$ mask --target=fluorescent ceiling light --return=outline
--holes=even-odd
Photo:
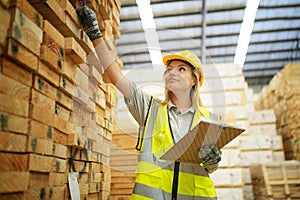
[[[145,35],[146,40],[153,68],[157,68],[162,66],[163,65],[162,60],[162,56],[158,38],[156,30],[155,20],[154,22],[152,8],[150,4],[150,0],[136,0],[138,7],[138,9],[142,24]]]
[[[243,66],[245,61],[249,43],[250,42],[250,38],[253,30],[253,27],[257,10],[260,0],[247,0],[247,2],[244,16],[243,21],[241,25],[241,28],[237,46],[234,61],[235,64],[240,64]]]

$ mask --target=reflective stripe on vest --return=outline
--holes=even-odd
[[[167,105],[160,105],[156,100],[151,99],[144,128],[139,129],[144,131],[139,133],[138,147],[140,148],[139,160],[136,173],[137,173],[135,187],[131,199],[171,199],[172,195],[172,189],[174,195],[174,185],[173,187],[174,175],[178,180],[178,186],[175,187],[178,199],[200,199],[198,200],[216,199],[216,193],[214,186],[205,169],[199,165],[187,163],[178,163],[178,174],[174,173],[175,166],[175,162],[162,160],[158,158],[174,145],[173,137],[170,126]],[[200,117],[204,116],[208,118],[213,117],[206,109],[202,108],[201,113],[197,111],[195,113],[190,128],[191,130],[199,123]]]

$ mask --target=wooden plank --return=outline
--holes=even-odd
[[[54,172],[66,172],[67,166],[67,161],[66,159],[54,158],[54,162],[52,163],[52,167],[51,171]]]
[[[52,107],[46,108],[42,106],[33,104],[30,105],[31,118],[36,120],[40,122],[42,122],[50,126],[54,126],[54,115],[55,115]]]
[[[68,135],[54,128],[53,130],[53,134],[52,139],[54,143],[60,144],[64,146],[67,146],[68,142]]]
[[[54,71],[52,67],[50,67],[44,63],[43,62],[39,62],[38,68],[38,72],[43,78],[47,80],[52,84],[57,87],[59,84],[59,75],[55,70]],[[39,77],[38,79],[40,79]]]
[[[87,35],[84,30],[81,30],[81,41],[80,39],[79,43],[85,51],[88,54],[92,52],[93,50],[94,52],[94,48],[93,43],[92,43]]]
[[[52,198],[50,199],[58,199],[56,200],[64,199],[65,195],[65,187],[63,186],[56,187],[58,186],[54,187],[51,187],[50,192],[51,192],[51,196]]]
[[[99,136],[97,130],[94,128],[86,126],[87,127],[83,127],[82,130],[83,135],[87,137],[91,142],[92,140],[92,142],[97,140],[98,136],[101,138],[101,136]]]
[[[76,11],[70,1],[66,0],[61,0],[58,2],[62,9],[65,11],[67,15],[69,15],[72,20],[76,25],[76,26],[80,27],[81,25],[78,17]]]
[[[34,87],[35,89],[51,99],[55,99],[56,97],[56,88],[54,87],[46,81],[44,80],[40,77],[36,75],[34,75]]]
[[[61,118],[57,116],[54,116],[54,127],[62,132],[66,134],[71,134],[76,133],[76,128],[74,124],[64,120]]]
[[[95,90],[94,95],[94,99],[93,99],[100,108],[105,109],[106,107],[106,95],[104,90],[103,90],[99,87],[98,86]]]
[[[81,30],[79,28],[69,16],[70,15],[66,15],[65,18],[65,22],[64,24],[60,24],[55,27],[66,37],[72,37],[77,40],[79,41],[81,37]]]
[[[43,139],[31,136],[29,136],[28,141],[27,151],[31,153],[36,153],[44,155],[52,155],[53,151],[53,144],[52,140],[47,139]]]
[[[93,79],[91,80],[96,82],[95,83],[95,85],[92,81],[91,84],[89,85],[93,87],[92,88],[90,87],[92,90],[92,92],[94,92],[96,87],[97,87],[99,81],[101,80],[102,76],[100,72],[92,65],[90,67],[89,75],[89,79]],[[90,96],[92,96],[91,94]]]
[[[71,58],[67,56],[65,58],[65,65],[63,71],[63,75],[69,79],[70,81],[74,83],[76,81],[77,77],[77,73],[78,69],[77,64],[75,64]]]
[[[102,173],[102,181],[110,182],[111,180],[111,167],[109,165],[102,163],[100,165],[100,170]]]
[[[26,135],[15,134],[7,132],[1,131],[0,132],[1,140],[0,144],[0,149],[1,151],[14,152],[26,152],[27,146],[27,139]]]
[[[19,192],[15,193],[9,193],[1,194],[0,196],[0,200],[6,200],[10,199],[11,200],[24,200],[26,199],[25,194],[24,192]]]
[[[9,11],[1,6],[0,7],[0,14],[1,12],[0,17],[0,44],[1,46],[4,45],[8,34],[8,30],[10,25],[10,20],[11,16]]]
[[[216,188],[217,196],[220,197],[218,196],[222,197],[226,197],[225,199],[235,200],[244,199],[244,197],[243,188]]]
[[[52,168],[52,166],[54,162],[54,157],[45,156],[31,153],[30,155],[29,153],[29,169],[30,171],[43,172],[50,172]]]
[[[25,101],[29,101],[30,95],[30,89],[28,86],[21,83],[13,79],[2,74],[0,74],[0,86],[1,84],[0,92],[15,98],[18,99]]]
[[[40,45],[42,42],[43,31],[22,12],[17,8],[12,8],[14,9],[11,9],[12,22],[9,33],[9,36],[12,37],[25,47],[38,56],[40,55]]]
[[[11,171],[9,172],[0,172],[0,193],[1,193],[22,192],[27,190],[29,186],[29,172],[17,172]]]
[[[49,21],[54,25],[56,26],[61,24],[65,24],[65,19],[66,15],[65,13],[57,1],[47,0],[40,1],[38,0],[28,0],[29,3],[40,13],[42,13],[43,17]]]
[[[90,102],[89,96],[87,92],[84,92],[87,90],[84,90],[77,86],[74,87],[73,99],[79,103],[85,108],[89,110],[90,112],[94,112],[96,110],[93,107],[92,102]]]
[[[30,70],[37,71],[38,61],[38,57],[29,51],[24,47],[13,39],[11,38],[8,39],[7,51],[8,52],[6,52],[8,56],[16,61],[21,64],[25,66]]]
[[[68,55],[76,64],[80,64],[85,62],[86,60],[86,54],[84,50],[80,45],[75,39],[71,37],[67,37],[66,39],[65,37],[65,49],[66,55]]]
[[[100,185],[100,189],[103,191],[105,191],[109,192],[110,190],[110,181],[108,182],[106,181],[102,181]]]
[[[32,73],[25,68],[10,60],[6,58],[2,57],[1,62],[2,69],[2,73],[7,76],[28,86],[32,86]]]
[[[133,189],[131,188],[127,189],[129,188],[121,189],[123,188],[120,188],[116,189],[111,189],[110,193],[112,194],[110,195],[123,195],[121,196],[126,195],[131,195],[133,191]]]
[[[93,152],[102,153],[102,149],[101,145],[98,144],[102,144],[103,140],[103,136],[97,135],[96,140],[94,141],[92,141],[92,150]]]
[[[264,109],[266,110],[262,110],[254,112],[249,114],[249,120],[250,124],[260,124],[275,123],[276,121],[276,119],[275,114],[273,109]]]
[[[60,89],[61,89],[69,95],[73,97],[74,93],[74,84],[62,75],[60,75]]]
[[[89,182],[100,182],[101,180],[102,174],[99,172],[90,172],[89,175]]]
[[[65,92],[58,88],[57,90],[56,101],[58,102],[69,110],[72,110],[73,108],[73,101],[72,97],[66,94]]]
[[[100,187],[101,183],[99,182],[93,182],[89,183],[89,193],[96,193],[100,191]]]
[[[99,12],[102,18],[102,19],[106,20],[111,19],[111,13],[108,1],[102,1],[104,0],[100,1],[99,6]]]
[[[113,21],[111,20],[106,20],[104,21],[105,25],[105,31],[103,33],[103,37],[105,40],[112,39],[113,37]]]
[[[133,189],[134,187],[135,182],[134,181],[132,182],[128,181],[127,183],[121,183],[115,182],[117,183],[111,183],[111,189]],[[126,177],[123,178],[126,179]]]
[[[100,189],[100,199],[110,199],[111,195],[110,197],[110,191],[101,191]]]
[[[64,48],[65,41],[64,40],[64,36],[51,24],[48,20],[44,20],[43,23],[43,30],[46,34],[43,35],[43,40],[45,44],[49,44],[50,43],[45,41],[49,40],[47,39],[51,40],[57,44],[59,48]],[[63,51],[63,49],[59,49],[59,51]]]
[[[68,134],[68,138],[67,143],[68,146],[75,147],[80,149],[84,149],[85,148],[85,144],[86,138],[81,137],[78,133],[71,133],[73,134]]]
[[[12,96],[0,93],[0,102],[2,102],[0,106],[0,111],[6,112],[12,114],[25,117],[28,117],[29,112],[28,111],[29,106],[29,102],[13,97]]]
[[[233,168],[223,169],[219,168],[215,173],[212,173],[211,178],[214,183],[215,187],[243,187],[244,185],[243,175],[242,168]]]
[[[26,192],[26,199],[46,199],[47,196],[50,196],[50,189],[48,185],[49,175],[49,173],[42,173],[36,172],[32,172],[30,173],[29,182],[29,186],[27,191]]]
[[[44,109],[49,110],[53,115],[55,112],[55,100],[50,98],[45,95],[44,95],[38,91],[34,89],[33,88],[32,93],[31,103],[37,106],[43,107]]]
[[[66,158],[67,156],[67,146],[59,144],[53,143],[53,148],[52,155],[56,157],[62,158]]]
[[[75,81],[75,84],[79,86],[80,88],[86,92],[88,91],[89,85],[89,78],[87,74],[82,71],[83,70],[78,69],[77,72],[77,77]]]
[[[41,52],[40,59],[47,64],[54,70],[59,74],[62,74],[62,71],[64,67],[64,62],[61,57],[57,54],[58,53],[53,51],[45,45],[43,44],[41,47]]]
[[[42,28],[43,19],[42,15],[35,10],[32,5],[31,6],[27,0],[10,0],[10,6],[12,7],[16,7],[20,9],[20,11],[21,11],[33,22],[40,28]]]
[[[53,127],[50,126],[43,123],[39,122],[35,120],[30,120],[30,124],[29,135],[31,135],[31,136],[43,139],[52,139],[53,137]]]
[[[61,104],[56,103],[55,108],[55,112],[56,116],[57,116],[66,121],[70,121],[70,117],[72,116],[71,113],[72,111],[69,110],[60,105]]]
[[[13,171],[27,171],[28,162],[29,158],[28,154],[16,154],[0,152],[0,158],[1,162],[0,169],[1,172],[8,171],[6,172]]]
[[[67,182],[67,177],[65,173],[59,172],[50,172],[49,175],[49,185],[52,186],[64,186]]]

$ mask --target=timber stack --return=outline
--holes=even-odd
[[[114,93],[111,85],[103,81],[102,72],[88,62],[89,56],[95,56],[92,43],[82,29],[76,14],[75,8],[82,5],[82,0],[0,0],[0,7],[0,51],[1,55],[0,60],[0,96],[1,100],[0,113],[1,123],[0,134],[1,138],[0,145],[0,199],[55,199],[59,200],[71,198],[70,186],[68,177],[71,173],[75,175],[80,193],[80,199],[109,199],[111,179],[110,158],[110,145],[112,138],[113,107],[115,103]],[[107,45],[112,52],[115,48],[115,40],[120,37],[119,27],[119,17],[121,5],[120,0],[87,0],[87,5],[97,13],[100,29]]]
[[[283,140],[284,149],[285,155],[286,160],[300,160],[300,111],[300,87],[299,89],[300,81],[300,63],[290,63],[285,66],[277,75],[273,77],[269,84],[269,85],[264,86],[255,105],[258,110],[263,109],[274,108],[275,113],[277,118],[276,125],[277,133],[282,136]]]

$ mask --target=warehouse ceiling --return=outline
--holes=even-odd
[[[175,1],[161,0],[151,0],[151,6],[156,27],[156,30],[150,27],[145,33],[142,25],[137,4],[135,0],[122,0],[120,24],[121,37],[117,41],[117,51],[124,63],[124,69],[147,68],[153,68],[149,51],[149,49],[159,49],[163,55],[174,52],[187,49],[198,55],[201,59],[203,64],[222,63],[234,62],[235,55],[246,7],[247,0],[232,0],[228,1],[212,0]],[[260,0],[256,14],[254,23],[251,36],[243,68],[244,75],[248,85],[258,92],[261,87],[269,83],[270,79],[288,63],[300,61],[300,0]],[[149,34],[152,39],[149,41]]]

